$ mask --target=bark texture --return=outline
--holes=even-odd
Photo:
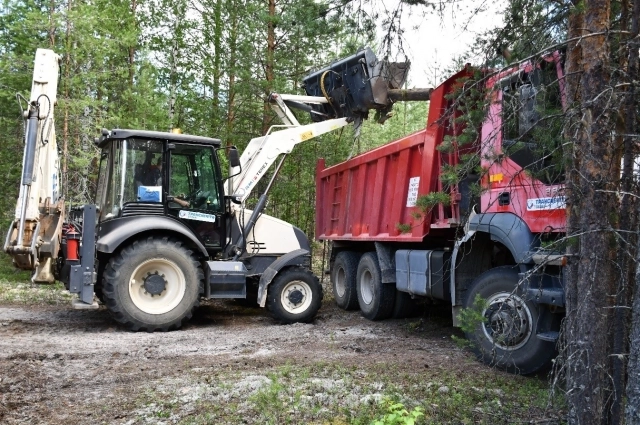
[[[627,367],[626,400],[625,418],[627,424],[640,424],[640,297],[639,285],[640,281],[640,268],[637,268],[634,281],[635,291],[633,301],[632,318],[629,336],[629,357]],[[639,72],[638,65],[638,50],[640,46],[637,37],[640,30],[640,0],[635,0],[633,4],[632,21],[632,40],[629,45],[628,74],[628,79],[631,83],[625,103],[625,130],[627,135],[625,139],[625,168],[629,167],[633,168],[633,164],[627,165],[628,156],[633,156],[635,152],[633,148],[635,140],[630,136],[635,134],[637,130],[636,122],[637,118],[636,84]],[[632,197],[627,195],[623,201],[633,202],[637,210],[637,203]],[[640,264],[640,260],[636,247],[636,265]],[[631,186],[631,179],[623,182]],[[637,218],[633,225],[637,229]],[[627,289],[623,296],[632,291]]]
[[[275,80],[274,67],[274,63],[276,44],[275,24],[276,18],[276,0],[268,0],[267,42],[267,48],[265,60],[265,69],[266,91],[265,95],[268,95],[273,88]],[[269,128],[270,116],[270,108],[267,102],[265,102],[264,107],[262,125],[262,134],[265,135]]]
[[[611,400],[610,352],[613,297],[615,293],[614,280],[609,278],[615,275],[615,239],[612,230],[617,227],[618,216],[613,212],[618,210],[615,182],[610,178],[619,168],[618,156],[611,135],[611,125],[615,115],[609,68],[610,54],[607,36],[610,14],[610,2],[606,0],[589,0],[583,3],[583,13],[571,19],[570,36],[580,35],[583,30],[586,34],[603,33],[602,36],[585,37],[579,41],[580,50],[568,53],[569,71],[581,70],[580,79],[568,82],[573,101],[574,115],[570,131],[575,146],[570,186],[571,206],[569,210],[569,231],[578,245],[571,249],[577,254],[568,270],[566,347],[567,393],[569,407],[568,420],[569,424],[584,424],[607,423]]]

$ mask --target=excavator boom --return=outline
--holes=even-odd
[[[59,63],[60,57],[51,50],[45,49],[37,49],[35,60],[31,92],[27,109],[24,113],[25,125],[25,141],[19,197],[16,206],[14,220],[7,234],[4,249],[13,259],[14,264],[20,269],[34,270],[33,281],[41,283],[51,283],[55,280],[52,272],[53,261],[57,256],[60,243],[62,224],[64,220],[64,204],[60,192],[60,163],[54,125],[54,108],[56,104]]]

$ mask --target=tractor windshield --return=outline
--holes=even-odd
[[[163,142],[158,140],[149,140],[141,138],[130,138],[128,139],[114,139],[104,147],[102,151],[96,201],[100,214],[101,220],[119,216],[126,204],[134,202],[155,203],[162,203],[162,186]]]

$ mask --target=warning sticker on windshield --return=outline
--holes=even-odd
[[[565,196],[555,196],[557,197],[537,198],[527,199],[527,211],[551,210],[560,209],[566,209],[566,200]]]
[[[183,219],[199,221],[212,222],[216,222],[216,216],[214,215],[206,214],[192,211],[182,210],[179,213],[179,217]]]

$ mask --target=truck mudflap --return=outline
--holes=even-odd
[[[286,266],[300,264],[299,258],[310,253],[307,249],[297,249],[282,256],[275,261],[262,273],[259,284],[258,293],[258,303],[261,307],[265,307],[267,298],[267,290],[268,286],[280,270]]]

